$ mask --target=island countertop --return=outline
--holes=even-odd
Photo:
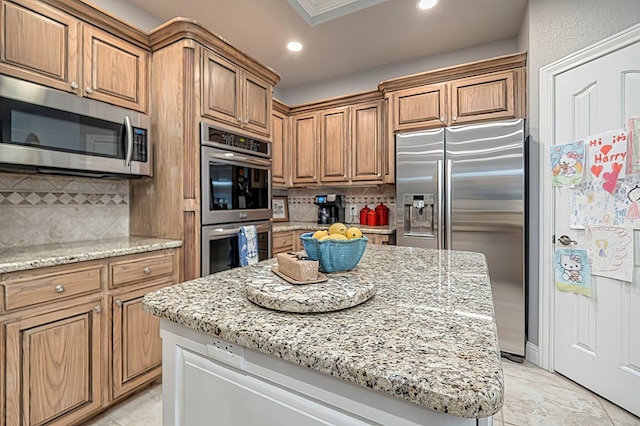
[[[349,273],[329,274],[332,280],[365,280],[375,282],[378,292],[369,300],[355,307],[329,313],[301,314],[279,312],[255,305],[246,298],[245,282],[281,281],[270,269],[275,263],[274,258],[255,265],[226,271],[161,289],[146,295],[143,301],[144,309],[159,317],[281,359],[441,412],[465,418],[482,418],[491,416],[501,409],[503,401],[503,378],[490,285],[485,259],[483,254],[402,247],[369,245],[357,267]]]

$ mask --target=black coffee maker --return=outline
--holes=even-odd
[[[332,224],[338,222],[344,222],[345,214],[345,198],[343,195],[331,194],[325,195],[317,195],[314,200],[314,204],[318,205],[318,215],[317,224]]]

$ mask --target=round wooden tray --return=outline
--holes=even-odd
[[[327,274],[327,281],[305,285],[294,285],[273,274],[273,279],[262,279],[247,283],[245,287],[247,297],[250,301],[266,308],[284,312],[303,313],[317,313],[334,311],[352,307],[362,303],[371,298],[376,292],[375,284],[361,280],[355,270],[347,273]]]

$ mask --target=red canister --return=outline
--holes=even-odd
[[[366,224],[369,226],[376,226],[378,225],[377,220],[376,210],[369,210],[369,211],[367,214],[367,220]]]
[[[360,218],[359,221],[361,225],[367,225],[368,218],[367,215],[371,210],[365,204],[365,207],[360,210],[359,215]]]
[[[381,226],[386,225],[388,225],[388,220],[389,208],[383,204],[381,203],[375,208],[377,219],[377,225]]]

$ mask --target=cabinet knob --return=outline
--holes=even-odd
[[[75,81],[70,83],[70,87],[73,89],[77,89],[79,86]]]
[[[241,117],[237,117],[237,121],[241,123],[242,123],[242,118]]]
[[[457,116],[454,115],[452,118],[453,121],[456,121],[457,120]]]
[[[95,306],[94,309],[95,312],[100,313],[102,310],[102,308],[100,304],[99,304]]]
[[[116,306],[121,307],[123,304],[124,303],[120,300],[116,300],[115,303]]]
[[[249,120],[247,119],[245,119],[243,120],[244,124],[248,124]]]
[[[86,93],[91,94],[93,93],[93,89],[91,87],[87,86],[85,89]]]
[[[151,268],[149,267],[145,267],[143,270],[144,273],[146,274],[150,274],[151,272]]]
[[[56,285],[55,290],[57,293],[61,293],[65,291],[64,286],[59,284],[60,285]]]
[[[440,117],[440,121],[443,122],[445,121],[445,118],[444,117]]]

